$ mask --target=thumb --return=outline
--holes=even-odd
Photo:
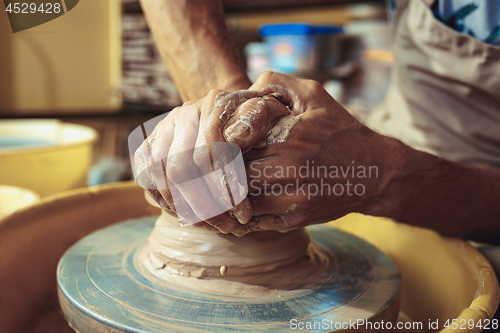
[[[236,144],[242,149],[250,148],[266,137],[268,133],[278,119],[291,114],[290,110],[273,95],[266,95],[262,97],[251,98],[240,105],[233,116],[224,129],[224,137],[227,142],[231,142]]]

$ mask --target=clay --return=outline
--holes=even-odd
[[[176,217],[166,212],[162,212],[155,225],[146,245],[137,254],[137,264],[147,276],[158,278],[192,290],[222,295],[237,295],[251,297],[268,296],[307,285],[326,282],[334,259],[330,254],[319,249],[311,240],[309,232],[304,228],[282,233],[274,231],[267,231],[251,233],[241,238],[231,235],[225,235],[194,226],[180,227]]]
[[[181,228],[177,217],[164,211],[158,219],[145,247],[138,251],[136,259],[138,268],[146,275],[164,280],[193,290],[213,293],[219,295],[242,295],[250,297],[273,294],[311,284],[323,283],[331,274],[332,257],[312,244],[309,232],[303,228],[282,233],[265,227],[270,224],[274,230],[279,221],[264,219],[247,225],[236,233],[240,238],[233,235],[225,235],[190,225]],[[226,140],[244,147],[265,144],[283,143],[287,141],[293,126],[299,121],[301,116],[292,116],[290,110],[280,102],[278,95],[260,95],[256,92],[244,91],[236,94],[220,93],[215,106],[224,108],[219,120],[226,124],[224,131]],[[269,119],[277,119],[275,123]],[[296,208],[291,206],[292,211]]]

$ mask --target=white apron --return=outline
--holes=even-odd
[[[462,34],[450,28],[435,18],[429,7],[435,0],[398,0],[397,8],[394,18],[393,38],[395,57],[395,65],[390,88],[383,102],[369,117],[367,123],[373,129],[383,134],[395,137],[411,147],[455,161],[500,167],[500,47],[483,43],[470,36]]]

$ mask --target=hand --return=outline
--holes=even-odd
[[[299,79],[276,73],[269,72],[263,74],[250,89],[259,91],[264,94],[276,93],[280,100],[291,109],[291,114],[279,120],[266,140],[264,149],[253,149],[244,155],[249,191],[249,196],[254,215],[249,223],[237,227],[232,233],[240,236],[252,231],[273,229],[282,231],[317,223],[322,223],[342,216],[350,212],[362,212],[375,203],[393,173],[389,154],[397,143],[369,129],[354,118],[315,81]],[[284,139],[284,135],[289,129],[289,137]]]
[[[202,220],[224,233],[230,233],[238,223],[247,223],[252,215],[249,201],[241,191],[244,175],[238,175],[236,168],[225,168],[234,161],[238,154],[233,148],[238,144],[242,149],[251,147],[264,137],[277,118],[290,114],[289,110],[274,97],[253,91],[243,91],[232,93],[214,90],[206,97],[195,102],[189,102],[169,113],[167,117],[158,123],[152,132],[136,151],[135,158],[137,168],[136,180],[142,187],[146,188],[156,202],[164,209],[176,211],[181,222],[194,224]],[[233,116],[238,118],[238,122],[232,121]],[[231,196],[227,195],[230,187]],[[234,145],[227,144],[225,139]]]

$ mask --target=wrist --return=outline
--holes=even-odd
[[[380,135],[380,141],[378,145],[379,152],[377,162],[380,172],[380,176],[377,181],[363,206],[360,210],[360,212],[367,215],[387,217],[397,219],[401,216],[401,211],[404,210],[408,203],[407,193],[412,187],[411,182],[416,180],[415,175],[417,168],[428,168],[422,165],[422,153],[411,148],[405,145],[400,141],[390,137]]]

